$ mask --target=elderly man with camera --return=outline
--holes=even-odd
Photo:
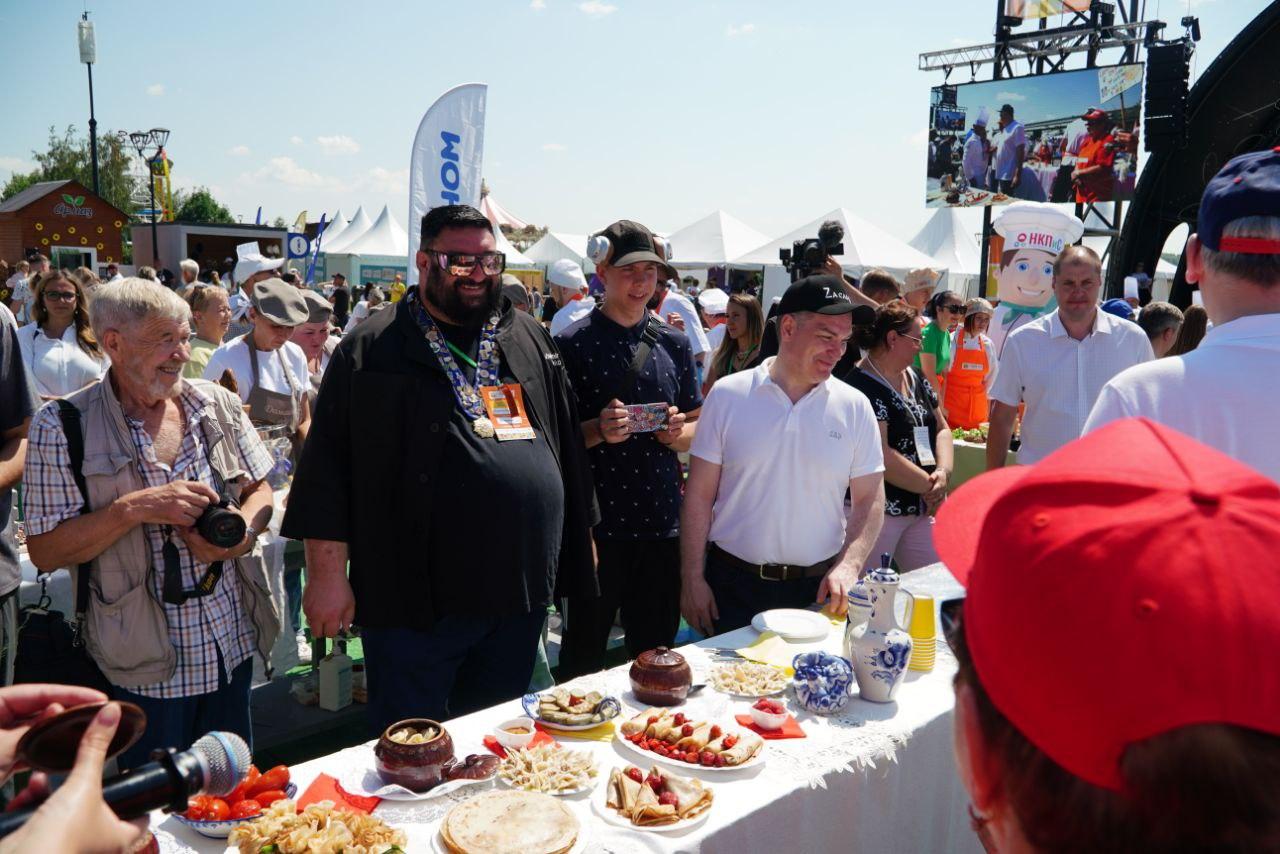
[[[157,746],[185,747],[207,730],[229,730],[250,741],[249,692],[254,652],[266,658],[279,626],[255,540],[272,515],[271,492],[263,480],[273,463],[249,422],[236,395],[211,383],[181,377],[189,357],[190,311],[184,300],[157,283],[131,278],[100,286],[90,309],[91,327],[112,365],[105,377],[62,401],[48,403],[32,418],[24,475],[26,520],[30,558],[42,572],[75,566],[78,627],[88,653],[118,698],[138,704],[148,715],[144,737],[120,757],[122,767],[138,765]]]

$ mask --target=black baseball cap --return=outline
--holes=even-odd
[[[810,312],[827,315],[838,315],[852,313],[856,308],[845,291],[842,279],[834,275],[824,274],[801,278],[789,286],[778,305],[776,314],[780,316],[800,312]]]
[[[657,263],[665,273],[664,278],[677,278],[678,274],[656,250],[654,234],[642,224],[628,220],[619,220],[598,233],[609,239],[611,247],[609,266],[622,266],[647,261]]]
[[[1249,254],[1280,254],[1280,241],[1255,238],[1222,237],[1224,226],[1235,220],[1255,216],[1274,216],[1280,191],[1280,145],[1271,149],[1243,154],[1229,161],[1206,186],[1199,209],[1196,232],[1201,243],[1210,250]]]

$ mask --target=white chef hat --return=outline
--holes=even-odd
[[[1017,202],[1006,207],[993,222],[994,230],[1004,238],[1003,250],[1007,252],[1025,248],[1042,250],[1057,255],[1066,246],[1079,240],[1084,230],[1084,223],[1075,216],[1050,203],[1028,202]]]
[[[988,126],[990,115],[989,107],[983,106],[979,108],[976,118],[975,117],[973,125]]]
[[[588,284],[583,274],[582,269],[578,262],[568,259],[557,259],[549,268],[547,274],[548,281],[553,285],[583,292],[588,291]]]
[[[727,314],[728,296],[724,291],[714,287],[708,287],[700,293],[698,298],[700,306],[706,314],[711,315]]]
[[[1123,281],[1124,292],[1123,295],[1125,299],[1135,299],[1139,298],[1139,284],[1137,278],[1133,276],[1126,276]]]

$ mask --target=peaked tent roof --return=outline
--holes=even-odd
[[[324,230],[319,235],[321,248],[325,248],[324,246],[325,242],[333,243],[342,231],[346,229],[350,221],[346,219],[339,210],[335,215],[334,219],[326,223]]]
[[[843,225],[845,232],[843,244],[846,253],[836,258],[843,267],[859,272],[876,267],[884,268],[900,276],[912,269],[927,267],[937,268],[937,262],[923,253],[843,208],[838,208],[744,255],[732,260],[731,264],[744,266],[767,265],[780,265],[778,249],[790,249],[796,240],[815,237],[819,228],[825,221],[835,219]]]
[[[321,250],[326,253],[346,254],[346,246],[353,243],[371,227],[371,221],[361,205],[344,231],[327,246],[322,243]]]
[[[514,229],[521,229],[526,227],[528,223],[516,217],[495,200],[492,194],[483,194],[480,205],[481,212],[488,218],[495,228],[505,225]]]
[[[594,266],[586,256],[587,236],[549,231],[541,239],[525,250],[523,254],[533,262],[550,265],[554,261],[567,258],[576,261],[588,271],[594,271]]]
[[[977,276],[980,265],[980,247],[970,230],[965,227],[960,212],[952,208],[939,208],[916,235],[908,241],[909,245],[931,257],[938,268],[944,268],[956,275]]]
[[[673,254],[672,265],[678,269],[698,268],[722,265],[767,242],[768,236],[752,228],[745,223],[722,210],[717,210],[693,223],[671,233],[667,238]]]
[[[352,241],[342,243],[341,252],[345,254],[393,256],[408,257],[408,234],[394,218],[386,205],[374,223],[362,234]]]
[[[526,256],[509,241],[499,228],[495,227],[495,234],[497,251],[504,253],[507,268],[531,268],[537,266],[536,262]]]

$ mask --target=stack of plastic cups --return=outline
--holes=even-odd
[[[934,669],[936,650],[936,611],[933,597],[928,595],[915,594],[908,631],[913,641],[913,646],[909,663],[909,670],[930,672]]]

